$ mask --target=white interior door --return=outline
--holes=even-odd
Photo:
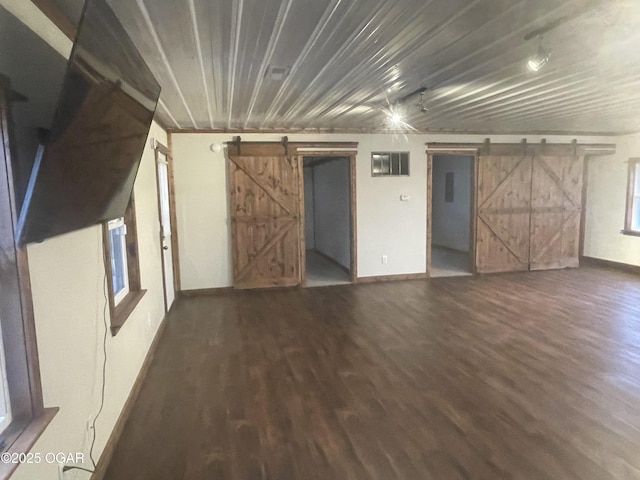
[[[175,297],[172,248],[171,235],[171,222],[169,200],[168,166],[166,156],[159,151],[157,157],[159,206],[160,210],[160,228],[164,281],[164,292],[166,309],[168,310],[171,306]]]

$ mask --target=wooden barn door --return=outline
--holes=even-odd
[[[478,208],[476,240],[476,270],[480,273],[518,271],[529,270],[529,242],[531,191],[531,157],[523,153],[522,155],[495,155],[481,157],[478,168],[477,201]]]
[[[299,221],[300,213],[300,174],[297,159],[287,155],[259,155],[251,156],[244,153],[241,155],[230,155],[228,162],[232,243],[233,277],[234,287],[240,289],[293,286],[301,283],[301,241]]]
[[[583,225],[584,158],[591,152],[600,155],[615,154],[615,145],[609,144],[593,145],[578,145],[576,141],[571,144],[547,144],[544,140],[539,144],[529,144],[525,141],[519,144],[493,144],[487,139],[484,144],[428,144],[431,150],[456,149],[474,149],[478,152],[476,213],[476,272],[484,273],[567,268],[579,267],[581,229]]]
[[[579,242],[582,205],[583,157],[575,156],[548,156],[538,155],[533,158],[532,169],[532,206],[530,236],[530,269],[535,270],[574,267],[579,267]]]

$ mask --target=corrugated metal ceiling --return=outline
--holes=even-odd
[[[342,129],[385,130],[385,111],[390,104],[421,87],[428,87],[424,100],[429,111],[423,113],[414,107],[420,96],[411,97],[405,104],[410,126],[420,131],[533,132],[623,132],[640,131],[640,0],[394,0],[110,0],[113,7],[163,87],[158,116],[167,127],[189,129]],[[538,39],[524,40],[525,34],[557,24],[545,33],[541,43],[551,51],[551,61],[535,75],[525,69],[525,59],[538,48]],[[74,21],[77,17],[83,0],[51,0]],[[279,81],[266,74],[271,67],[288,68],[288,75]]]

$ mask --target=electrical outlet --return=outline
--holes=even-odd
[[[388,256],[386,255],[382,255],[381,262],[382,260],[382,264],[388,264]]]

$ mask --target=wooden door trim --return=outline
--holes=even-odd
[[[176,198],[175,182],[174,163],[172,141],[172,135],[168,133],[167,157],[168,167],[169,189],[170,218],[171,222],[172,250],[173,263],[174,283],[176,294],[181,290],[181,281],[179,257],[179,241],[177,217]]]
[[[357,206],[356,183],[357,178],[356,173],[356,153],[351,153],[349,156],[350,170],[350,184],[351,206],[351,265],[350,263],[351,271],[351,279],[352,283],[356,283],[358,278],[357,265],[358,250],[357,245]]]
[[[477,273],[476,262],[477,218],[479,209],[478,206],[478,190],[477,186],[479,154],[477,150],[443,149],[438,148],[437,150],[427,150],[427,227],[426,238],[426,271],[427,279],[431,277],[432,232],[432,225],[433,221],[432,217],[433,185],[433,156],[465,156],[472,158],[471,173],[470,218],[469,243],[470,269],[473,274]]]
[[[256,141],[242,141],[241,137],[236,137],[231,141],[226,142],[228,155],[230,157],[234,157],[251,156],[255,157],[266,156],[283,156],[294,157],[300,155],[324,155],[329,156],[338,154],[341,156],[347,156],[353,153],[357,153],[358,142],[289,142],[288,137],[284,136],[280,142],[274,141],[268,141],[264,142]]]
[[[162,213],[161,190],[159,174],[158,173],[159,155],[163,153],[158,146],[159,144],[155,142],[154,151],[154,165],[157,193],[157,201],[159,224],[158,236],[160,249],[160,257],[162,277],[163,301],[165,314],[167,313],[168,309],[166,289],[166,271],[163,250],[163,238]],[[168,175],[168,166],[167,168],[167,177]],[[102,235],[106,236],[106,232]]]
[[[479,164],[479,156],[477,151],[473,155],[471,177],[471,185],[472,190],[471,195],[470,230],[470,251],[471,271],[474,275],[477,273],[476,262],[477,228],[478,214],[478,188],[477,188]]]
[[[158,213],[160,224],[160,229],[162,229],[161,222],[160,184],[157,165],[160,153],[165,156],[167,164],[167,175],[169,210],[171,238],[172,260],[174,295],[177,295],[180,290],[179,261],[177,226],[177,218],[175,202],[175,192],[173,166],[173,159],[170,148],[155,140],[154,145],[155,176],[156,180],[158,207]],[[163,289],[166,282],[166,275],[162,250],[162,230],[159,230],[160,240],[163,281]],[[171,137],[169,134],[168,139],[169,146],[171,144]],[[165,301],[165,313],[169,308]]]
[[[525,138],[522,143],[492,143],[488,138],[482,143],[445,143],[431,142],[427,143],[428,153],[439,154],[443,153],[447,155],[449,151],[468,155],[473,154],[474,151],[483,156],[516,156],[520,155],[531,156],[539,155],[548,156],[580,156],[592,154],[603,155],[616,154],[616,143],[602,144],[580,144],[575,140],[571,143],[547,143],[545,139],[538,143],[527,143]]]
[[[298,224],[299,232],[299,236],[300,278],[300,285],[305,288],[306,284],[306,247],[305,224],[306,220],[305,215],[305,200],[303,156],[297,154],[295,159],[298,165],[299,178],[298,179],[298,199],[299,203],[298,210],[300,211]]]
[[[579,239],[579,260],[584,256],[585,243],[586,229],[586,210],[587,204],[588,182],[588,161],[590,157],[584,155],[583,162],[583,183],[582,187],[581,210],[580,216]]]
[[[427,221],[426,230],[426,274],[429,279],[431,276],[431,267],[432,245],[432,213],[433,191],[433,181],[432,177],[433,169],[433,158],[436,153],[427,152],[427,208],[426,215],[427,213],[426,223]]]

